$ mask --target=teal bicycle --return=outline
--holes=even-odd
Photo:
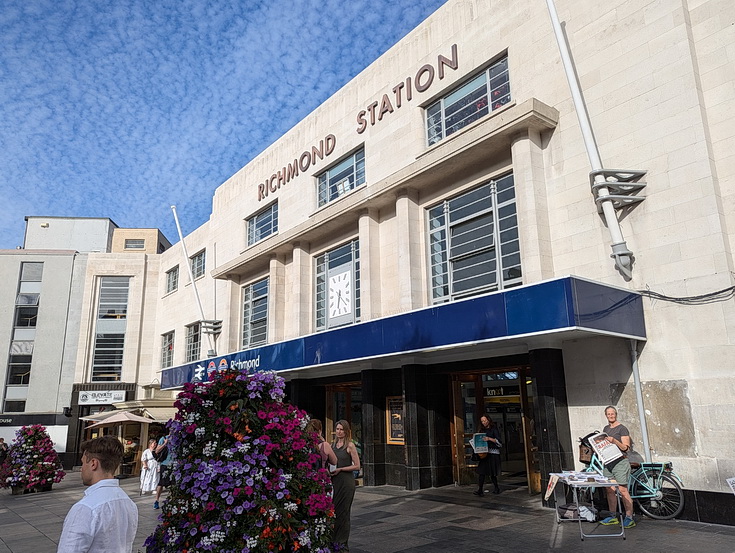
[[[651,518],[663,520],[676,518],[683,511],[684,503],[683,483],[680,477],[675,473],[671,462],[657,463],[637,463],[631,462],[631,473],[628,483],[628,489],[633,500],[639,507],[642,513]],[[588,448],[588,455],[580,455],[580,461],[588,465],[585,472],[603,472],[603,466],[589,443],[588,438],[597,433],[595,432],[580,439],[580,453],[583,447]]]

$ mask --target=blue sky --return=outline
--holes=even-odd
[[[0,200],[5,205],[0,221],[0,249],[22,245],[25,215],[108,217],[122,227],[159,227],[173,243],[178,240],[169,205],[176,204],[185,235],[209,219],[212,194],[217,187],[415,27],[447,0],[200,0],[4,0],[0,12]]]

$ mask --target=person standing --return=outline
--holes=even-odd
[[[630,463],[627,457],[632,445],[629,429],[617,420],[618,413],[615,407],[609,406],[604,410],[608,423],[603,429],[603,433],[607,434],[606,440],[617,447],[621,452],[623,456],[604,466],[602,474],[608,478],[614,478],[618,484],[617,489],[620,495],[625,515],[623,522],[624,528],[633,528],[636,524],[633,517],[633,505],[627,485],[630,477],[631,469]],[[604,525],[616,525],[620,523],[617,512],[617,500],[615,487],[606,487],[608,506],[611,515],[599,522]]]
[[[318,440],[317,451],[320,456],[320,468],[326,468],[328,464],[333,465],[337,465],[337,458],[332,448],[323,436],[323,427],[321,421],[318,419],[310,419],[305,429],[306,432],[312,432],[316,434]]]
[[[487,415],[483,415],[480,419],[480,432],[486,433],[482,440],[488,443],[488,455],[479,459],[476,471],[478,475],[478,489],[473,494],[481,497],[484,496],[484,484],[487,475],[490,475],[494,487],[493,494],[501,494],[498,482],[498,478],[501,469],[500,448],[501,447],[500,434],[496,424]]]
[[[9,449],[9,447],[5,442],[4,438],[0,438],[0,465],[4,462],[7,457]]]
[[[355,445],[352,441],[349,423],[343,419],[335,424],[335,439],[332,446],[337,461],[335,470],[331,472],[333,488],[333,497],[335,512],[334,541],[342,545],[341,551],[349,552],[348,542],[351,528],[350,515],[355,493],[355,482],[354,471],[360,470],[360,460]]]
[[[122,461],[123,447],[119,440],[111,436],[103,436],[81,444],[82,458],[81,475],[83,484],[88,487],[85,491],[85,497],[72,506],[65,519],[58,546],[57,553],[131,553],[138,525],[138,510],[135,504],[119,486],[119,481],[114,478],[115,471]]]
[[[157,447],[157,441],[154,439],[150,439],[147,450],[146,448],[141,456],[142,466],[140,481],[140,486],[141,494],[153,493],[157,488],[159,480],[159,465],[154,456],[154,452]]]
[[[164,488],[170,486],[171,470],[171,466],[173,459],[169,444],[170,435],[161,437],[155,450],[155,457],[160,466],[160,471],[158,484],[156,488],[156,495],[153,507],[156,509],[160,509],[160,498]]]

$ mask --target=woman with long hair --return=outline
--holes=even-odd
[[[478,431],[486,433],[482,440],[488,443],[488,454],[480,458],[476,470],[478,477],[478,489],[473,494],[482,497],[484,494],[484,485],[487,474],[489,474],[494,485],[493,495],[501,493],[498,482],[498,477],[500,474],[500,449],[501,445],[499,429],[489,416],[483,415],[480,419],[480,427]]]
[[[328,464],[333,465],[337,465],[337,458],[331,446],[325,439],[323,435],[323,429],[322,422],[318,419],[310,419],[306,426],[305,431],[308,433],[312,433],[316,434],[318,442],[317,449],[321,459],[320,464],[320,468],[326,468]]]
[[[360,460],[355,445],[352,441],[349,423],[343,419],[335,424],[335,439],[332,444],[337,461],[335,470],[331,472],[333,487],[333,497],[335,512],[334,541],[342,545],[344,551],[349,552],[348,541],[351,527],[350,522],[350,514],[355,492],[355,478],[353,472],[360,470]]]

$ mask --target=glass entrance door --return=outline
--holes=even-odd
[[[456,483],[466,485],[476,482],[475,463],[471,460],[472,450],[469,444],[471,437],[478,429],[480,416],[486,414],[498,425],[503,445],[501,452],[502,479],[505,484],[524,486],[529,485],[529,492],[536,493],[535,479],[529,484],[528,474],[534,472],[533,423],[533,404],[531,400],[531,381],[525,366],[488,372],[460,373],[452,375],[454,411],[453,427],[454,473]]]

